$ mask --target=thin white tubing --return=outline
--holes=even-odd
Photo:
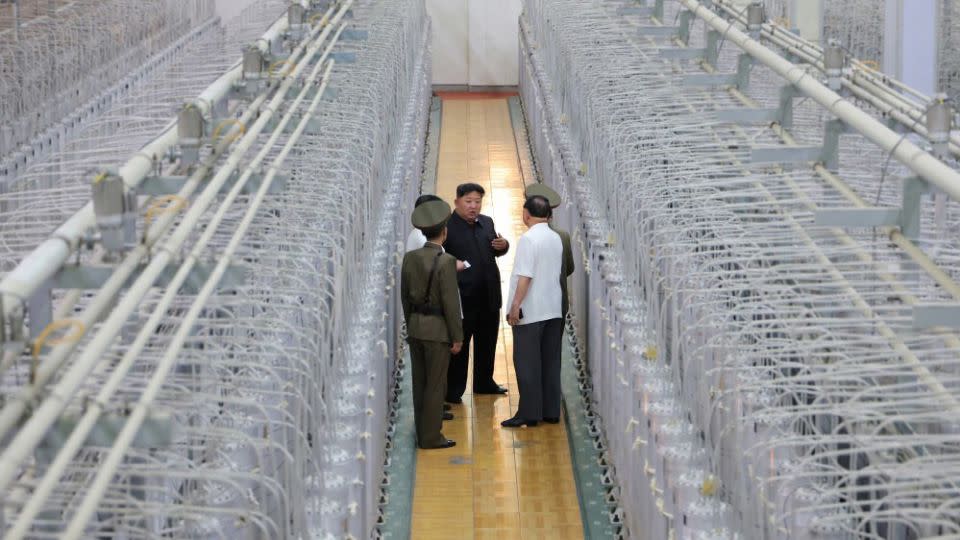
[[[194,301],[154,373],[107,456],[101,463],[90,489],[85,496],[62,537],[65,540],[72,540],[82,536],[87,522],[96,509],[116,470],[137,433],[150,408],[151,403],[162,387],[168,373],[175,365],[179,354],[195,323],[228,267],[232,257],[245,235],[278,172],[280,166],[306,129],[321,100],[327,84],[327,78],[333,66],[332,60],[324,72],[322,82],[307,112],[301,119],[293,134],[273,162],[225,251]],[[203,253],[202,246],[198,245],[190,254],[189,259],[192,264]],[[288,118],[292,115],[295,107],[291,107]],[[181,274],[184,281],[188,271]],[[298,100],[306,94],[306,87]],[[234,197],[239,193],[239,189],[235,189]],[[348,6],[353,2],[347,2],[344,6]]]
[[[163,245],[157,248],[150,262],[114,309],[80,356],[16,435],[0,458],[0,490],[4,489],[15,476],[21,461],[30,454],[77,390],[80,384],[102,358],[102,352],[111,345],[130,313],[135,309],[194,229],[200,218],[219,193],[220,189],[237,168],[243,156],[273,117],[285,95],[312,59],[322,43],[352,4],[351,0],[343,5],[329,25],[325,26],[309,52],[286,78],[280,89],[251,128],[237,144],[233,153],[210,181],[202,194],[193,202],[177,228]],[[19,404],[21,411],[27,402],[15,402],[4,408],[1,414]]]
[[[17,267],[6,275],[0,283],[0,293],[3,297],[3,319],[11,315],[40,287],[56,274],[79,244],[88,230],[95,226],[95,216],[91,201],[62,225],[45,241],[20,262]],[[159,136],[144,147],[119,168],[119,173],[128,188],[136,188],[154,167],[154,161],[162,157],[178,140],[175,120]],[[227,94],[242,74],[242,67],[238,64],[212,84],[198,96],[199,103],[203,103],[204,110]],[[276,21],[258,41],[258,46],[262,49],[271,41],[279,37],[287,27],[287,19],[285,15]]]
[[[56,486],[62,472],[70,463],[111,398],[120,387],[126,375],[166,314],[166,308],[174,301],[180,288],[215,233],[227,210],[239,194],[265,152],[262,152],[241,179],[237,181],[216,214],[166,289],[164,295],[120,362],[115,368],[107,382],[98,394],[96,400],[92,402],[38,485],[8,535],[10,539],[20,538],[27,533],[34,518]],[[307,93],[306,87],[291,105],[288,113],[274,132],[271,141],[275,141]],[[308,80],[313,80],[345,26],[343,24],[329,43]],[[322,82],[315,101],[322,97],[333,64],[331,61],[322,77]],[[296,143],[302,130],[294,137],[290,138],[289,147]],[[271,168],[269,176],[271,183],[275,175],[275,169]],[[311,107],[311,114],[306,114],[302,123],[309,119],[315,107]],[[229,261],[230,254],[224,254],[220,261]],[[274,145],[268,142],[264,150],[269,150]],[[258,201],[254,210],[260,206]]]

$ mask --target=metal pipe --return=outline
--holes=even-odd
[[[920,177],[938,188],[955,201],[960,201],[960,174],[854,105],[807,74],[803,68],[788,61],[739,30],[696,0],[679,0],[684,6],[714,29],[725,33],[728,40],[795,86],[802,93],[820,105],[909,168]]]

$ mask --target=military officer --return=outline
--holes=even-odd
[[[442,245],[446,238],[446,224],[451,214],[450,206],[445,201],[430,201],[417,206],[412,215],[412,225],[423,232],[427,240],[423,247],[406,253],[402,262],[401,277],[401,298],[410,348],[414,409],[418,445],[423,449],[453,447],[456,443],[445,438],[441,432],[445,386],[450,355],[459,353],[463,343],[463,331],[460,313],[456,258],[444,252]]]
[[[562,263],[560,278],[561,293],[562,297],[561,305],[562,317],[565,319],[569,310],[568,289],[568,277],[573,274],[575,264],[572,252],[570,236],[568,232],[555,226],[552,218],[548,223],[550,228],[560,236],[563,248]],[[537,195],[541,196],[547,199],[552,209],[557,208],[562,202],[559,194],[549,187],[541,183],[536,183],[530,185],[525,188],[525,197],[528,198]]]

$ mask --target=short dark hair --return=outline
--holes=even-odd
[[[416,199],[415,204],[415,208],[427,202],[436,201],[441,201],[442,199],[436,195],[430,194],[424,194]]]
[[[456,197],[460,198],[470,193],[476,192],[480,194],[481,198],[485,195],[485,191],[483,187],[476,183],[464,183],[457,186]]]
[[[429,239],[428,240],[436,238],[440,236],[446,227],[446,223],[439,225],[420,229],[425,238]]]
[[[534,195],[528,198],[527,198],[523,207],[525,209],[529,212],[531,216],[538,218],[550,218],[552,215],[552,211],[548,199],[539,195]]]

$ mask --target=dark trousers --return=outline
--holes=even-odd
[[[561,349],[563,329],[563,320],[558,318],[529,324],[513,326],[513,361],[519,389],[519,404],[516,416],[525,420],[539,421],[545,418],[559,418],[561,407]]]
[[[418,445],[422,448],[432,448],[440,446],[446,439],[441,432],[443,409],[443,397],[450,355],[449,344],[413,339],[409,339],[412,377],[414,413]]]
[[[465,309],[463,322],[464,340],[460,353],[451,356],[446,397],[448,401],[455,401],[461,398],[466,388],[471,340],[473,343],[473,392],[489,392],[498,384],[493,380],[494,364],[500,323],[499,310],[473,310],[469,311]],[[466,300],[463,307],[467,308]]]

